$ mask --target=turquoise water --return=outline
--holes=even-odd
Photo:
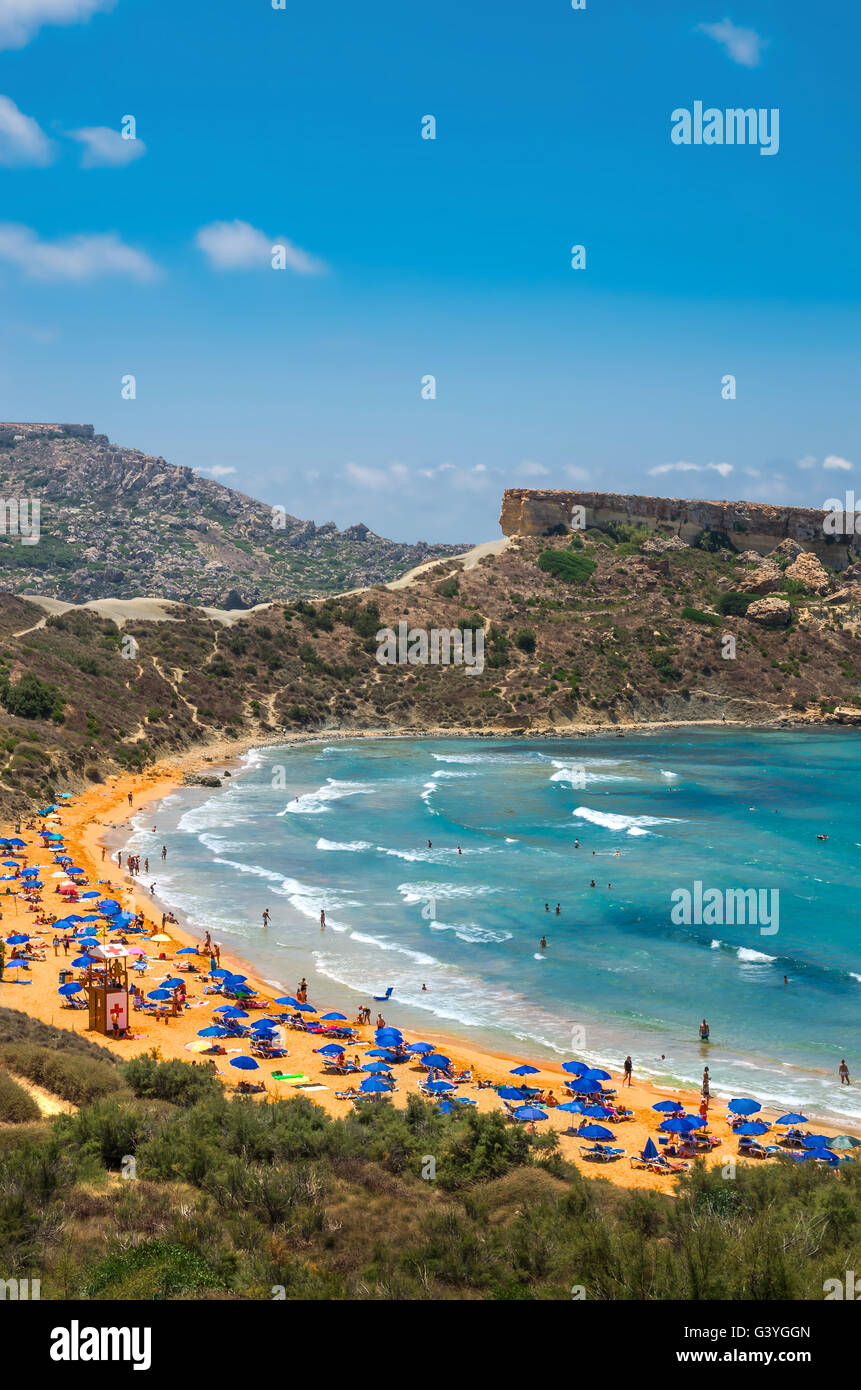
[[[185,788],[137,818],[134,844],[156,864],[157,896],[291,991],[305,973],[313,1002],[354,1007],[393,985],[385,1019],[421,1034],[422,1025],[540,1058],[577,1056],[617,1067],[629,1051],[639,1076],[698,1085],[707,1060],[717,1095],[750,1094],[765,1103],[861,1122],[861,1088],[840,1088],[836,1068],[844,1055],[861,1083],[861,919],[858,908],[859,832],[855,783],[861,771],[861,741],[851,733],[684,731],[565,741],[374,740],[257,750],[219,792]],[[673,920],[673,892],[703,888],[762,890],[768,918],[741,925]],[[707,1049],[697,1039],[703,1016],[712,1028]],[[156,858],[162,842],[170,848],[166,865]]]

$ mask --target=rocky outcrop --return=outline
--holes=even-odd
[[[762,595],[773,593],[781,588],[783,581],[783,572],[770,558],[766,558],[739,583],[740,591]]]
[[[646,553],[663,553],[667,551],[687,550],[690,546],[678,536],[672,536],[668,538],[653,537],[645,541],[642,546],[642,551]]]
[[[552,533],[555,527],[570,525],[575,506],[584,508],[586,527],[622,522],[637,524],[663,537],[676,536],[691,545],[710,533],[725,537],[730,546],[767,555],[786,538],[815,553],[832,568],[840,571],[861,555],[861,536],[832,536],[824,531],[825,510],[785,507],[743,502],[705,501],[593,492],[512,488],[505,491],[499,523],[505,535],[539,536]]]
[[[773,595],[754,601],[747,609],[747,618],[764,626],[771,627],[783,627],[788,626],[791,620],[791,607],[788,601]]]
[[[832,580],[816,555],[810,553],[802,552],[785,571],[785,578],[802,583],[806,591],[820,595],[827,594],[832,587]]]
[[[781,558],[789,562],[795,561],[798,557],[806,552],[806,547],[799,543],[797,540],[787,537],[776,547],[772,553],[772,557],[776,560]]]

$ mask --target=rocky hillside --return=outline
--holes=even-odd
[[[35,544],[24,544],[7,514],[0,517],[0,586],[16,593],[34,593],[73,602],[109,597],[159,596],[199,605],[233,608],[248,607],[271,598],[331,593],[391,580],[431,557],[458,553],[460,546],[397,543],[377,536],[361,523],[340,532],[333,522],[317,527],[182,467],[112,443],[89,426],[0,424],[0,498],[30,507],[39,503],[39,538]]]
[[[191,608],[173,608],[171,621],[129,620],[123,628],[90,610],[73,609],[55,617],[13,595],[0,595],[0,811],[19,810],[122,768],[139,768],[158,756],[225,738],[262,739],[299,731],[430,729],[540,733],[673,720],[861,722],[861,572],[851,569],[838,577],[795,541],[785,541],[770,555],[713,551],[614,528],[575,535],[518,538],[470,568],[446,558],[398,590],[376,587],[354,598],[277,603],[222,624]],[[485,635],[485,667],[479,675],[455,666],[380,665],[376,632],[403,621],[411,628],[481,628]]]

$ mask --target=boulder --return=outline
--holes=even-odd
[[[740,583],[739,587],[744,592],[765,595],[773,593],[781,588],[783,581],[783,571],[770,559],[766,559],[747,575]]]
[[[783,557],[791,561],[796,560],[799,555],[805,554],[805,547],[793,538],[787,537],[771,552],[769,558],[776,557]]]
[[[748,619],[768,627],[785,627],[791,622],[791,607],[788,601],[775,595],[770,595],[754,601],[749,607],[746,615]]]
[[[689,545],[678,536],[668,537],[652,536],[642,544],[641,550],[646,553],[662,553],[666,551],[675,551],[689,549]]]
[[[762,563],[765,557],[758,552],[753,550],[748,550],[737,555],[737,563],[754,564],[758,565]]]
[[[832,587],[832,580],[822,563],[815,554],[803,551],[785,571],[785,577],[802,583],[805,589],[819,595],[828,593]]]

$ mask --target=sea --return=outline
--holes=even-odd
[[[183,787],[134,817],[130,846],[151,862],[146,884],[192,928],[246,958],[264,979],[290,993],[307,976],[312,1003],[351,1014],[364,1002],[413,1038],[442,1033],[536,1061],[577,1059],[617,1069],[630,1053],[636,1077],[662,1086],[698,1086],[708,1064],[715,1096],[751,1096],[762,1104],[856,1127],[861,1125],[861,923],[859,909],[861,740],[851,731],[753,731],[682,729],[560,740],[362,738],[257,749],[237,762],[219,790]],[[837,1068],[845,1056],[854,1084],[841,1087]],[[700,1042],[701,1020],[707,1020],[711,1040]]]

